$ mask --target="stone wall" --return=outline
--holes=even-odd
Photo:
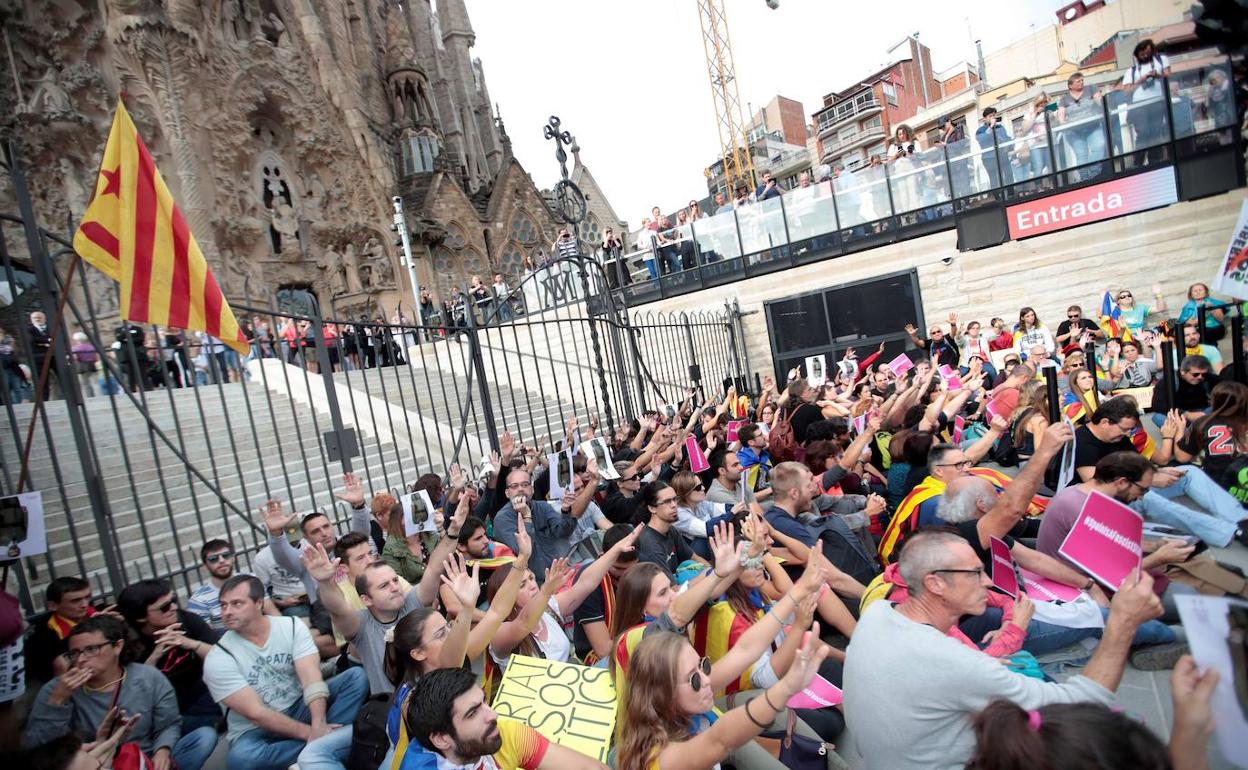
[[[1087,318],[1098,314],[1103,291],[1130,288],[1140,302],[1151,302],[1151,285],[1159,283],[1170,308],[1176,316],[1191,282],[1211,282],[1224,252],[1245,193],[1234,192],[971,252],[958,252],[952,230],[645,305],[644,310],[689,311],[717,307],[736,298],[743,312],[758,311],[742,318],[750,364],[756,372],[771,371],[771,349],[764,302],[911,269],[918,270],[923,313],[927,322],[941,321],[956,310],[963,322],[1001,316],[1013,324],[1021,306],[1031,306],[1052,330],[1063,320],[1066,306],[1080,304]],[[898,330],[909,319],[898,318]]]

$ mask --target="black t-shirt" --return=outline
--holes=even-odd
[[[609,492],[601,506],[602,511],[608,520],[615,524],[631,524],[640,505],[640,493],[628,498],[620,493],[617,488]]]
[[[1221,380],[1210,370],[1200,382],[1194,385],[1187,382],[1176,372],[1177,388],[1172,402],[1166,391],[1164,378],[1154,386],[1154,393],[1150,411],[1163,414],[1173,407],[1183,411],[1202,411],[1210,407],[1210,392]]]
[[[592,645],[584,629],[585,625],[597,622],[606,622],[605,599],[601,582],[586,598],[574,613],[574,632],[573,641],[576,654],[583,661],[593,650]]]
[[[174,688],[180,709],[184,712],[203,697],[207,690],[203,678],[203,660],[196,652],[178,647],[167,651],[153,663],[166,677]],[[193,640],[214,645],[223,633],[213,629],[200,616],[179,609],[176,621],[181,624],[184,635]],[[138,634],[134,644],[138,662],[146,662],[155,647],[155,638]]]
[[[929,357],[934,358],[938,365],[946,365],[952,367],[957,367],[960,359],[960,352],[956,343],[945,336],[939,342],[929,339],[925,339],[920,342],[920,347],[928,353]]]
[[[664,568],[670,575],[674,574],[676,567],[682,562],[694,557],[693,551],[674,526],[665,534],[660,533],[647,524],[643,529],[637,542],[638,561],[656,564]]]
[[[1201,457],[1201,467],[1209,476],[1226,489],[1238,488],[1238,472],[1243,466],[1244,453],[1239,450],[1233,429],[1227,422],[1217,419],[1207,419],[1199,422],[1190,427],[1178,443],[1179,448],[1189,454]]]
[[[990,549],[981,546],[977,527],[978,519],[973,519],[953,525],[954,529],[970,544],[989,575],[991,575],[992,562]],[[1015,542],[1011,535],[1007,534],[1000,538],[1011,550]]]
[[[1100,328],[1093,322],[1086,318],[1079,318],[1079,330],[1097,331]],[[1060,337],[1068,333],[1071,327],[1071,322],[1067,320],[1060,323],[1057,328],[1056,336]],[[1063,344],[1070,344],[1072,341],[1077,343],[1078,334],[1074,340],[1069,340]]]
[[[1094,467],[1099,460],[1115,452],[1122,451],[1137,451],[1129,438],[1124,437],[1114,442],[1104,442],[1096,437],[1086,425],[1078,428],[1075,432],[1075,467]]]
[[[808,427],[813,423],[823,419],[821,407],[811,403],[803,403],[790,413],[792,415],[789,419],[796,441],[800,444],[805,442]]]

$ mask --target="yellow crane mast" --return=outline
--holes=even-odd
[[[744,132],[746,124],[743,118],[727,22],[724,10],[724,0],[698,0],[706,62],[715,107],[724,173],[729,199],[738,184],[753,189],[755,172]]]

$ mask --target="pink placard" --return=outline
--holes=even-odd
[[[898,356],[887,364],[887,368],[897,377],[901,377],[908,371],[914,367],[913,361],[904,353]]]
[[[952,434],[952,442],[955,444],[960,444],[965,427],[965,418],[958,414],[954,419],[954,428]]]
[[[1000,538],[990,536],[990,549],[992,560],[991,578],[994,586],[1001,590],[1013,598],[1017,598],[1019,591],[1019,584],[1014,562],[1008,546]]]
[[[840,704],[843,697],[841,690],[820,675],[815,675],[809,686],[805,688],[790,698],[786,705],[791,708],[813,709],[824,708]]]
[[[1142,546],[1143,518],[1129,507],[1103,494],[1091,491],[1076,521],[1058,549],[1059,554],[1076,564],[1111,590],[1117,590],[1127,576],[1138,572],[1142,558]]]
[[[959,377],[955,374],[954,374],[944,378],[948,388],[951,391],[963,389],[963,384]]]
[[[868,417],[867,413],[859,416],[852,419],[850,427],[855,436],[861,435],[865,429]]]
[[[941,364],[938,368],[938,372],[944,380],[957,375],[950,366],[946,364]]]
[[[690,462],[691,471],[695,473],[701,473],[709,468],[709,463],[706,458],[704,452],[698,443],[696,437],[691,435],[685,440],[685,450]]]
[[[1035,601],[1059,601],[1068,602],[1076,600],[1082,592],[1078,588],[1054,581],[1020,567],[1019,572],[1023,580],[1025,592]]]
[[[739,435],[738,435],[740,428],[747,424],[747,421],[743,420],[734,420],[727,423],[727,442],[734,442],[739,440]]]
[[[985,406],[985,410],[989,424],[995,416],[999,416],[1008,421],[1012,412],[1012,408],[1007,407],[1007,402],[1003,399],[999,397],[989,401]]]

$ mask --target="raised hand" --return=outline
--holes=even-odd
[[[645,524],[638,524],[633,529],[630,534],[625,537],[615,544],[609,551],[618,554],[632,552],[640,535],[644,528]]]
[[[1046,447],[1052,447],[1059,450],[1065,444],[1073,440],[1074,434],[1070,425],[1063,420],[1049,425],[1045,430],[1042,445]]]
[[[274,499],[270,499],[261,507],[260,512],[270,535],[278,536],[282,534],[284,530],[296,517],[295,513],[286,514],[281,501]]]
[[[823,589],[819,589],[798,602],[796,607],[793,626],[788,633],[799,633],[808,629],[812,624],[819,599]]]
[[[775,392],[775,383],[774,379],[771,375],[767,375],[762,378],[763,392]]]
[[[912,335],[917,333],[917,327],[912,323],[907,323],[903,328],[906,333]]]
[[[344,475],[342,491],[337,494],[337,498],[349,504],[353,507],[358,508],[363,506],[365,502],[365,496],[363,482],[353,474],[348,472]]]
[[[812,593],[819,591],[820,587],[827,581],[829,574],[829,565],[820,548],[811,548],[808,559],[802,574],[794,584],[793,593],[794,598],[799,601]]]
[[[83,749],[100,762],[102,767],[111,767],[113,756],[118,746],[129,738],[135,725],[142,716],[141,712],[131,715],[114,706],[106,715],[96,734],[96,741],[83,745]]]
[[[524,518],[518,515],[515,537],[517,545],[517,555],[523,558],[526,562],[532,554],[532,541],[527,531]]]
[[[450,521],[446,524],[446,532],[449,537],[452,533],[457,536],[461,529],[471,510],[473,503],[469,500],[469,496],[463,495],[460,499],[452,516]]]
[[[995,414],[991,419],[990,428],[1002,433],[1009,429],[1010,423],[1006,418],[999,414]]]
[[[740,556],[732,527],[723,522],[715,525],[713,535],[710,539],[710,547],[714,560],[714,572],[717,578],[726,578],[738,571],[740,567]],[[744,549],[744,543],[740,547]]]
[[[887,507],[887,500],[878,494],[870,494],[863,511],[865,515],[870,516],[882,513]]]
[[[451,489],[457,489],[462,490],[465,485],[465,478],[461,466],[457,463],[452,463],[449,469],[449,481]]]
[[[811,629],[804,633],[802,644],[795,656],[793,662],[779,684],[789,693],[785,700],[808,686],[819,669],[820,665],[827,656],[830,648],[819,641],[819,623],[812,623]]]
[[[514,456],[516,449],[516,442],[515,438],[510,432],[505,430],[499,438],[499,441],[502,459],[508,461]]]
[[[572,572],[572,568],[566,558],[555,559],[546,572],[546,578],[542,589],[548,596],[552,596],[560,590]]]
[[[339,559],[331,559],[323,545],[318,543],[302,550],[301,560],[309,575],[318,582],[332,580],[336,572]]]
[[[479,562],[475,563],[468,569],[462,554],[453,553],[447,562],[441,580],[451,591],[463,608],[471,608],[476,606],[480,593]]]

